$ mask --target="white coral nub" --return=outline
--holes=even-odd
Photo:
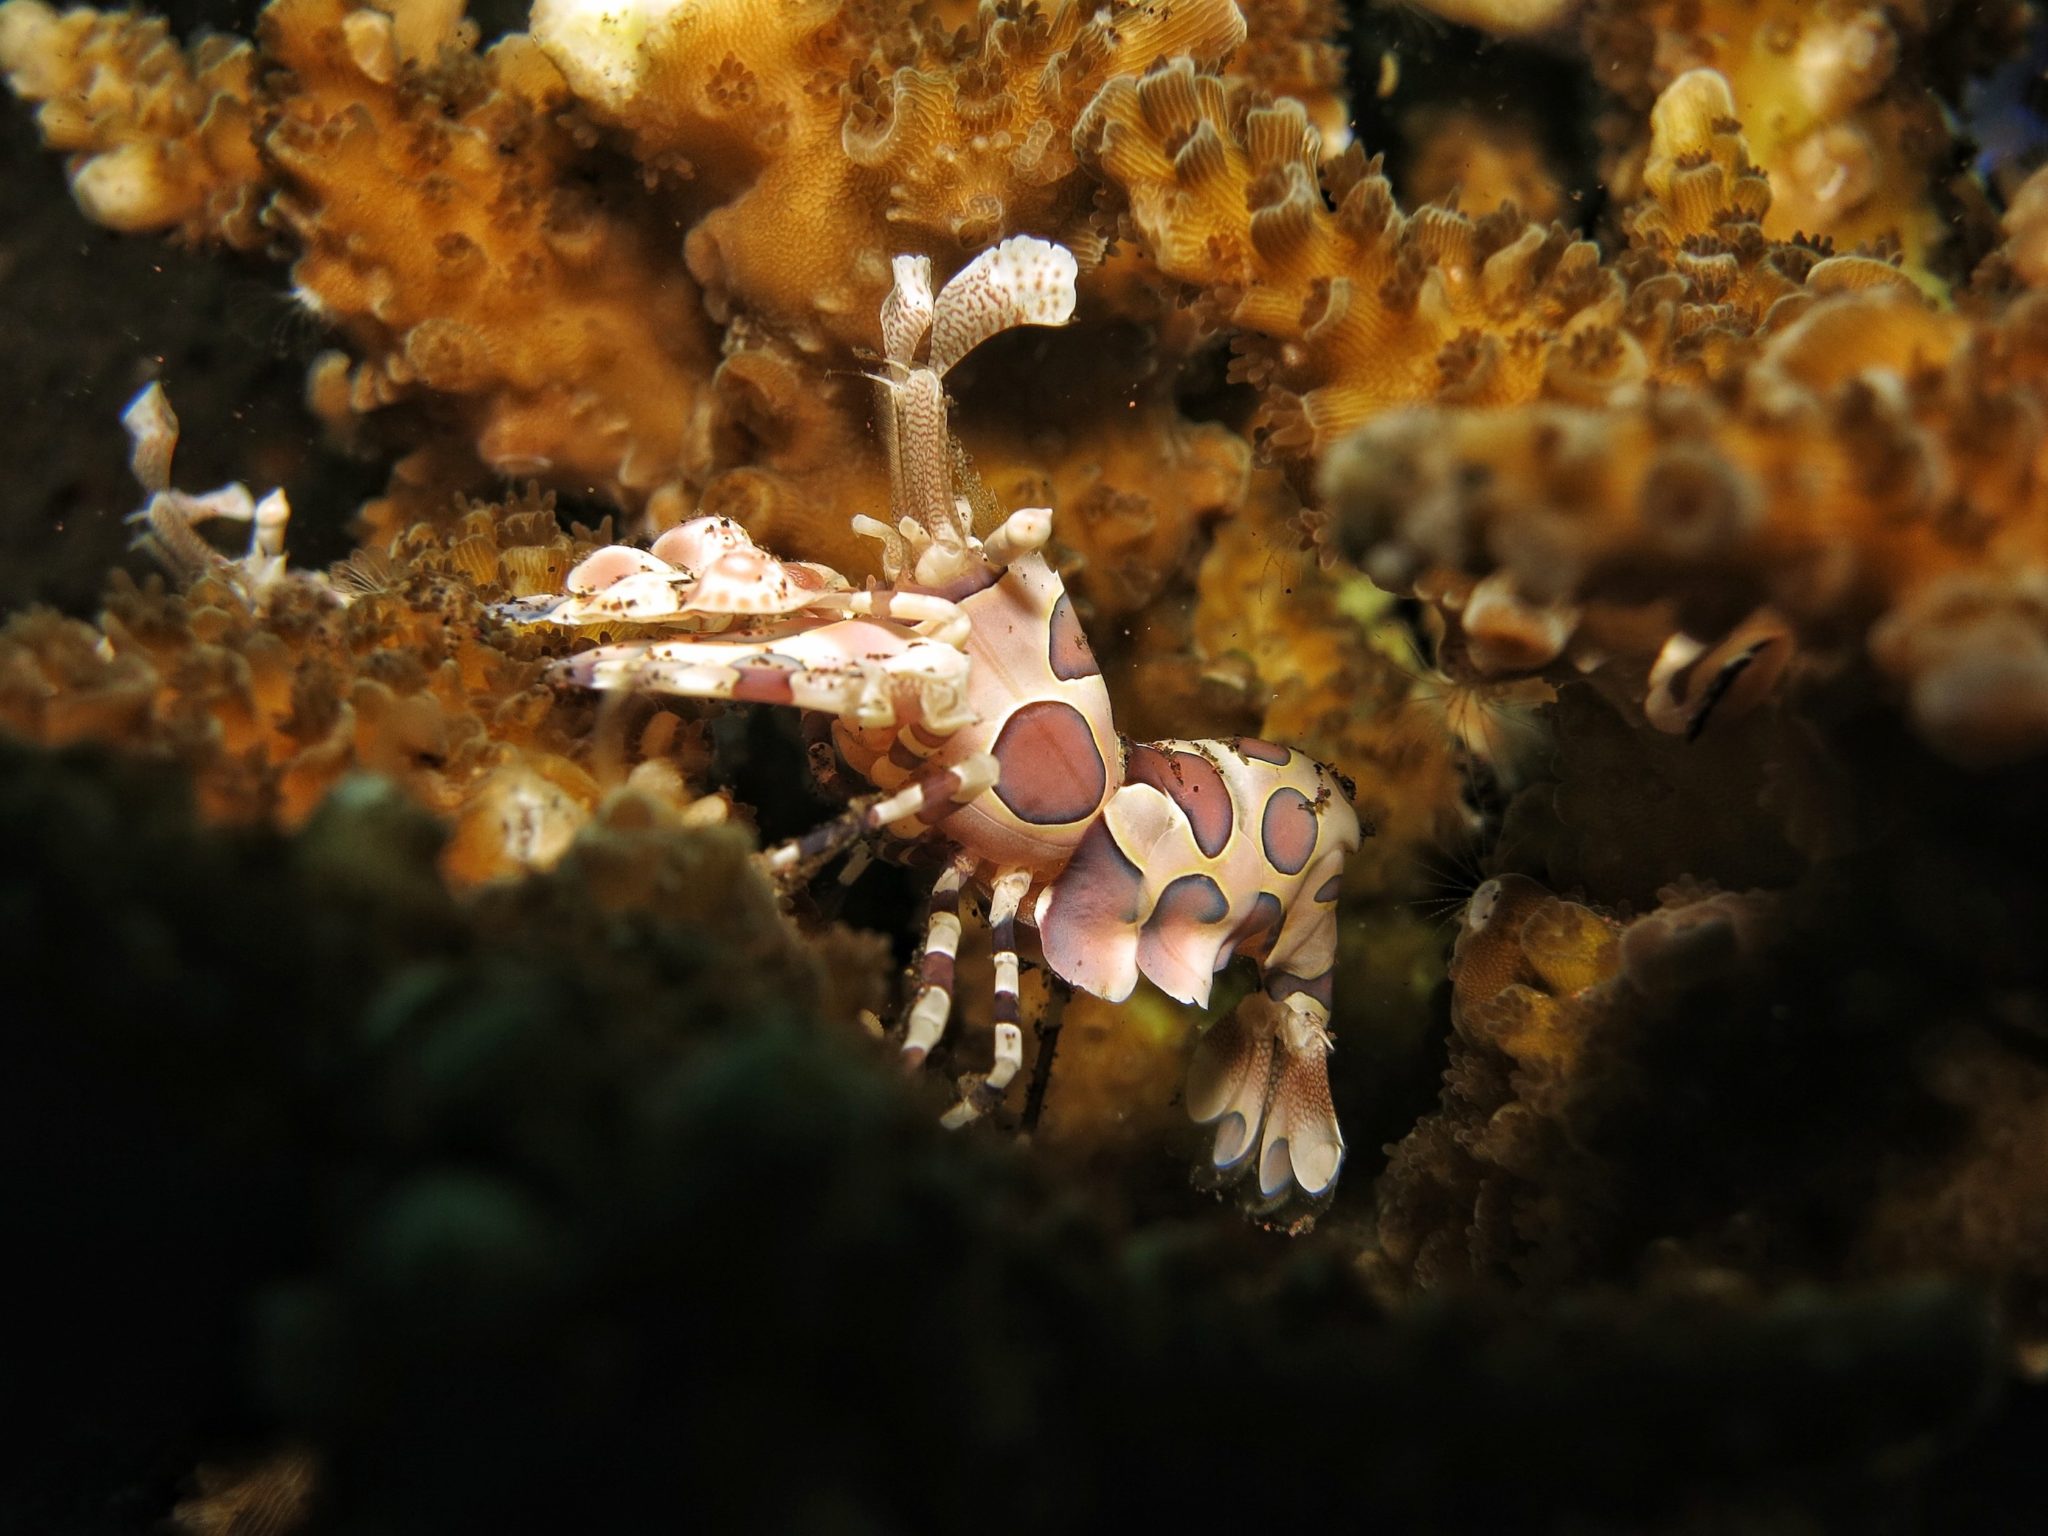
[[[648,64],[647,40],[666,22],[688,9],[688,0],[537,0],[530,13],[529,33],[581,99],[613,112],[624,110],[640,94]]]

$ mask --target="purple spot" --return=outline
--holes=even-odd
[[[1330,876],[1314,894],[1312,900],[1318,903],[1336,902],[1341,888],[1342,875],[1341,871]]]
[[[1296,875],[1306,866],[1316,847],[1320,824],[1311,801],[1292,787],[1281,787],[1268,798],[1262,817],[1261,831],[1262,845],[1267,860],[1279,873]]]
[[[1221,853],[1230,838],[1234,822],[1234,810],[1225,783],[1215,766],[1195,753],[1137,746],[1130,751],[1126,765],[1126,781],[1147,784],[1162,791],[1181,809],[1203,854],[1212,858]]]
[[[1205,874],[1188,874],[1172,880],[1159,895],[1141,931],[1138,949],[1139,969],[1171,996],[1200,1005],[1206,1002],[1224,938],[1220,925],[1228,912],[1228,901],[1218,884]]]
[[[1063,980],[1111,1000],[1121,1000],[1135,984],[1135,927],[1143,892],[1143,877],[1137,866],[1118,845],[1105,820],[1090,826],[1065,868],[1052,883],[1039,925],[1046,964]]]
[[[1255,737],[1240,737],[1234,739],[1233,746],[1243,757],[1275,765],[1285,765],[1291,761],[1293,754],[1289,749]]]
[[[1233,957],[1240,955],[1261,961],[1269,952],[1282,924],[1284,911],[1280,900],[1270,892],[1261,892],[1251,909],[1231,935],[1219,957],[1219,969]]]
[[[1267,996],[1276,1002],[1284,1002],[1286,998],[1297,993],[1305,994],[1320,1002],[1327,1011],[1333,1004],[1334,971],[1333,967],[1314,978],[1303,978],[1282,973],[1269,977],[1264,988]]]
[[[1068,595],[1062,592],[1052,611],[1049,628],[1048,658],[1053,674],[1064,681],[1100,675],[1100,669]]]
[[[1205,874],[1189,874],[1174,879],[1162,891],[1145,925],[1147,929],[1210,925],[1220,922],[1228,910],[1228,900],[1214,880]]]
[[[1107,770],[1089,724],[1079,711],[1064,702],[1042,700],[1025,705],[1009,716],[992,748],[1001,772],[993,794],[1021,821],[1038,827],[1082,822],[1096,814],[1107,786]]]

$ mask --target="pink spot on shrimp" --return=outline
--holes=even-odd
[[[1306,866],[1315,849],[1320,827],[1312,802],[1292,787],[1283,787],[1274,791],[1266,802],[1261,823],[1262,847],[1268,862],[1278,871],[1287,875],[1297,874]]]
[[[1264,989],[1268,997],[1277,1002],[1284,1002],[1286,998],[1297,993],[1305,994],[1321,1003],[1326,1010],[1333,1005],[1334,971],[1333,967],[1315,978],[1305,978],[1281,973],[1268,978]]]
[[[1183,811],[1202,854],[1212,858],[1220,854],[1229,841],[1234,823],[1234,810],[1223,777],[1213,765],[1199,755],[1184,751],[1167,751],[1149,746],[1137,746],[1130,751],[1126,764],[1126,782],[1144,783],[1163,792]]]
[[[1076,615],[1069,595],[1062,591],[1052,611],[1049,628],[1048,659],[1053,674],[1064,681],[1100,675],[1100,670],[1084,631]]]
[[[1269,892],[1261,892],[1251,909],[1233,932],[1219,958],[1218,970],[1234,956],[1241,955],[1260,961],[1268,954],[1284,920],[1284,910],[1278,897]]]
[[[1096,814],[1107,786],[1107,769],[1087,720],[1065,702],[1040,700],[1020,707],[1006,722],[991,749],[1001,771],[993,793],[1019,820],[1038,827],[1081,822]]]

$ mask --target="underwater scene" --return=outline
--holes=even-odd
[[[23,1418],[0,1477],[0,1532],[55,1536],[396,1536],[506,1530],[1042,1533],[1103,1527],[1445,1533],[2048,1531],[2048,14],[2027,0],[358,0],[170,0],[132,11],[0,2],[0,447],[0,1200],[10,1281],[0,1380]]]

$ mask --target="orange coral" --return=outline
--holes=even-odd
[[[344,775],[361,769],[386,774],[454,824],[443,867],[464,884],[553,863],[608,791],[627,784],[680,810],[692,802],[677,764],[700,767],[676,716],[643,708],[613,718],[599,731],[589,702],[559,695],[541,679],[544,656],[532,634],[483,624],[486,598],[554,590],[589,543],[562,535],[546,502],[506,511],[476,507],[445,532],[420,527],[387,550],[363,551],[338,570],[335,584],[290,578],[259,616],[224,579],[205,576],[182,592],[117,583],[97,625],[31,611],[0,629],[0,725],[48,745],[95,738],[176,760],[193,775],[202,810],[217,818],[300,824]],[[710,800],[694,816],[722,816],[722,803]]]
[[[256,245],[262,228],[288,232],[296,249],[295,298],[346,335],[362,358],[352,369],[319,375],[313,397],[334,417],[421,397],[460,422],[479,459],[494,470],[630,501],[671,480],[701,484],[710,456],[707,380],[714,350],[694,289],[666,255],[656,223],[616,211],[626,188],[587,185],[569,170],[580,149],[559,118],[569,99],[561,77],[530,42],[514,37],[479,59],[457,11],[416,0],[387,12],[332,0],[278,0],[263,13],[260,49],[212,38],[186,59],[154,24],[78,11],[56,20],[35,0],[9,4],[0,52],[16,91],[41,100],[45,130],[82,153],[73,184],[87,213],[122,228],[182,227],[188,235]]]
[[[625,498],[679,478],[700,483],[709,461],[708,375],[713,345],[691,286],[677,274],[649,221],[619,214],[620,189],[582,188],[568,171],[578,148],[557,119],[568,98],[559,76],[530,43],[515,37],[477,60],[452,27],[414,39],[381,12],[351,9],[341,0],[278,0],[263,15],[265,55],[292,75],[274,86],[277,119],[262,139],[281,186],[271,216],[302,248],[292,271],[301,299],[344,329],[364,357],[349,376],[348,405],[364,412],[419,391],[455,403],[484,463],[504,475],[546,475],[555,483]]]
[[[1925,87],[1926,61],[1937,28],[1965,26],[1990,34],[2015,34],[2023,7],[2000,2],[1966,9],[1938,0],[1899,6],[1852,0],[1596,0],[1585,22],[1586,45],[1603,80],[1639,107],[1689,71],[1706,67],[1725,75],[1772,195],[1763,230],[1774,240],[1803,234],[1846,246],[1896,244],[1908,272],[1928,284],[1947,230],[1945,212],[1931,194],[1950,148],[1950,133],[1939,104]],[[1619,166],[1608,175],[1626,197],[1634,191],[1633,172]]]
[[[1383,580],[1404,584],[1432,566],[1475,574],[1505,569],[1528,596],[1544,602],[1669,603],[1676,628],[1714,641],[1752,611],[1768,605],[1811,650],[1862,652],[1898,687],[1923,735],[1943,754],[1972,765],[2008,761],[2048,749],[2048,510],[2041,494],[2048,388],[2048,303],[2029,297],[1996,322],[1972,325],[1892,291],[1842,295],[1815,305],[1777,336],[1729,394],[1661,393],[1624,412],[1541,406],[1487,420],[1418,414],[1381,422],[1331,458],[1326,483],[1346,522],[1348,540]]]
[[[1069,140],[1072,123],[1104,80],[1179,53],[1219,62],[1243,40],[1245,23],[1228,0],[1113,5],[1102,11],[1068,0],[1049,15],[1022,6],[988,4],[964,35],[888,22],[875,29],[830,0],[785,7],[756,2],[699,7],[660,3],[603,9],[575,0],[537,5],[532,30],[594,117],[626,134],[644,164],[688,163],[692,198],[703,212],[686,239],[688,263],[721,318],[741,309],[806,351],[853,343],[879,352],[876,316],[894,254],[919,250],[948,268],[1011,233],[1030,232],[1087,250],[1092,187],[1079,171]]]
[[[245,42],[225,37],[209,38],[188,55],[169,39],[166,22],[125,13],[107,14],[79,8],[60,15],[40,0],[11,0],[0,8],[0,67],[17,96],[42,103],[36,117],[46,143],[69,154],[72,190],[88,217],[111,228],[127,231],[175,229],[190,241],[217,239],[242,249],[258,246],[263,238],[257,216],[265,194],[265,177],[252,136],[254,53]]]
[[[1105,88],[1077,130],[1102,174],[1125,194],[1118,232],[1133,235],[1166,275],[1197,287],[1214,316],[1236,332],[1240,375],[1266,388],[1265,424],[1274,447],[1318,456],[1350,429],[1393,406],[1428,400],[1476,408],[1549,397],[1592,402],[1649,379],[1717,373],[1779,300],[1809,291],[1902,283],[1885,262],[1844,256],[1815,269],[1821,252],[1768,240],[1757,227],[1769,195],[1728,115],[1727,86],[1708,71],[1685,76],[1658,101],[1646,178],[1649,196],[1630,218],[1631,253],[1618,270],[1605,267],[1594,244],[1525,221],[1508,206],[1479,220],[1436,206],[1401,214],[1378,167],[1355,149],[1326,160],[1298,105],[1249,106],[1222,80],[1180,63],[1139,80],[1119,79]]]
[[[1350,22],[1338,0],[1247,0],[1243,7],[1247,29],[1246,41],[1231,60],[1229,73],[1246,79],[1268,96],[1292,98],[1302,103],[1312,123],[1328,143],[1339,144],[1349,141],[1349,100],[1345,89],[1346,55],[1337,38]]]
[[[1076,133],[1095,165],[1128,199],[1119,231],[1133,235],[1166,275],[1200,287],[1218,317],[1245,337],[1245,376],[1270,387],[1267,408],[1273,442],[1289,449],[1319,451],[1370,415],[1393,404],[1439,397],[1480,404],[1528,398],[1542,385],[1548,355],[1574,331],[1619,318],[1620,287],[1601,270],[1595,247],[1508,217],[1474,222],[1434,207],[1400,215],[1384,176],[1356,150],[1322,162],[1319,138],[1296,102],[1247,108],[1222,81],[1181,62],[1138,80],[1113,80],[1091,106]]]

